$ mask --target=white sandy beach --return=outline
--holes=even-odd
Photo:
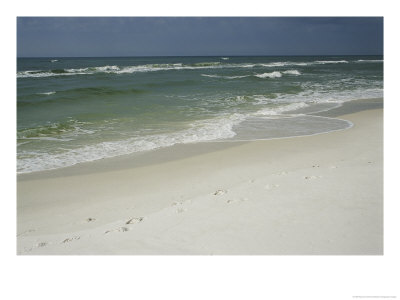
[[[222,143],[203,143],[201,147],[215,148],[211,151],[196,151],[196,145],[175,146],[169,149],[148,154],[153,163],[130,165],[129,158],[114,164],[112,159],[69,168],[75,172],[55,171],[19,176],[17,190],[17,254],[195,254],[218,255],[230,254],[291,255],[383,255],[383,109],[372,109],[339,116],[355,124],[350,129],[312,136],[228,144],[222,147]]]

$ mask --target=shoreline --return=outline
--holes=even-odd
[[[345,255],[383,255],[383,109],[377,109],[379,100],[369,101],[359,101],[359,105],[352,103],[360,111],[338,116],[355,124],[350,129],[309,136],[231,143],[202,143],[169,147],[155,159],[148,156],[138,163],[124,159],[92,164],[92,168],[64,168],[63,172],[49,171],[36,176],[18,176],[17,197],[17,254],[196,254]]]
[[[226,149],[227,148],[238,146],[242,144],[257,141],[262,141],[282,139],[304,137],[330,133],[331,132],[346,130],[352,127],[352,124],[347,128],[341,129],[307,135],[303,135],[283,137],[278,137],[266,139],[244,140],[218,140],[184,144],[176,144],[168,147],[155,149],[147,151],[134,153],[85,162],[61,168],[25,173],[17,174],[17,180],[20,181],[42,178],[60,177],[99,172],[103,171],[139,167],[180,159]],[[324,111],[313,113],[309,113],[309,115],[333,118],[339,119],[340,116],[355,112],[383,107],[383,98],[372,98],[370,99],[357,99],[345,102],[338,107]]]

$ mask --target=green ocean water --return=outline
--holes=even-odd
[[[17,172],[24,173],[59,168],[83,162],[170,146],[179,143],[192,143],[210,141],[262,139],[283,136],[305,135],[341,129],[351,126],[347,121],[311,116],[307,113],[336,107],[347,100],[383,97],[383,56],[303,56],[299,57],[143,57],[111,58],[17,58]]]

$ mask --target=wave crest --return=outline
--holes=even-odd
[[[258,74],[253,75],[259,78],[278,78],[282,77],[282,73],[277,71],[274,71],[274,72],[259,74]]]

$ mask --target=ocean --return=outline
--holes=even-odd
[[[101,58],[17,58],[17,173],[28,173],[65,167],[89,161],[161,148],[181,143],[193,143],[213,141],[243,141],[315,134],[348,128],[353,124],[344,120],[313,115],[314,113],[331,109],[351,100],[383,97],[383,56],[288,56],[282,57],[208,56],[204,57],[135,57]]]

